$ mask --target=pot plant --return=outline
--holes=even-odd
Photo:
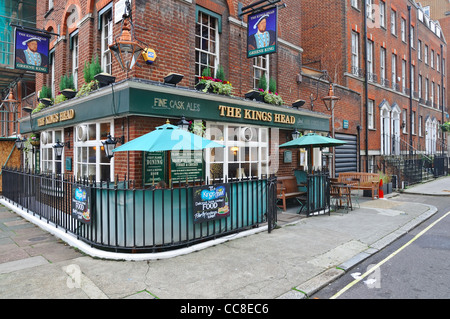
[[[384,195],[385,194],[393,193],[392,192],[392,187],[391,176],[383,173],[381,172],[379,172],[380,178],[381,179],[383,183],[382,187]]]
[[[52,95],[51,90],[50,88],[44,85],[39,93],[39,102],[44,104],[46,107],[51,105],[53,103],[52,99]]]
[[[271,104],[277,105],[281,105],[284,103],[282,99],[278,94],[276,88],[276,82],[274,78],[270,78],[269,83],[269,90],[267,91],[262,92],[262,94],[264,98],[264,102]]]
[[[86,60],[83,70],[84,77],[85,83],[79,90],[76,95],[76,97],[79,97],[84,96],[97,89],[98,89],[99,85],[99,81],[95,79],[96,75],[102,72],[102,70],[98,59],[98,55],[92,57],[91,63],[88,63]]]
[[[62,76],[60,83],[60,92],[66,99],[70,99],[76,96],[75,86],[74,83],[73,76],[71,73],[69,76],[65,75]]]
[[[209,67],[205,68],[202,72],[202,76],[199,77],[199,81],[196,86],[196,89],[200,91],[218,94],[223,95],[227,95],[227,96],[231,95],[232,89],[233,89],[231,84],[229,81],[225,80],[225,76],[224,72],[223,67],[219,65],[214,79],[211,75],[211,71]]]

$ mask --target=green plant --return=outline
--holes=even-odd
[[[380,180],[384,181],[383,182],[383,184],[386,184],[391,182],[391,176],[383,173],[384,172],[379,171],[378,173],[380,177]]]
[[[80,97],[86,95],[90,92],[98,88],[99,83],[97,80],[93,80],[88,83],[83,84],[83,85],[78,91],[76,95],[76,97]]]
[[[216,77],[215,75],[216,79],[218,79],[222,81],[222,82],[225,81],[225,75],[223,67],[220,65],[219,65],[216,72]]]
[[[46,108],[45,104],[44,104],[40,102],[36,108],[32,111],[32,114],[36,113],[40,111],[45,108]]]
[[[95,75],[96,75],[102,72],[101,66],[97,55],[96,55],[92,57],[91,62],[85,61],[85,64],[83,70],[84,77],[85,83],[88,83],[94,80]]]
[[[47,98],[51,99],[52,97],[52,95],[51,88],[48,87],[44,85],[41,89],[40,94],[39,92],[39,97],[40,99]]]
[[[261,95],[263,95],[264,101],[267,103],[277,105],[281,105],[284,103],[282,99],[278,94],[276,91],[276,81],[272,78],[270,78],[269,85],[269,90],[265,90],[267,89],[267,82],[265,76],[261,76],[259,80],[258,86],[258,90],[259,90]]]
[[[276,80],[275,79],[271,77],[269,81],[269,92],[277,92]]]
[[[444,132],[450,132],[450,122],[445,122],[444,124],[440,125],[441,130]]]
[[[223,68],[219,67],[218,72],[216,72],[216,79],[210,76],[211,72],[208,66],[202,71],[202,75],[203,76],[199,77],[199,81],[196,86],[203,84],[204,88],[201,90],[204,92],[212,91],[214,93],[224,95],[231,95],[231,93],[233,88],[230,82],[224,79],[224,75]],[[219,75],[222,78],[218,78]]]
[[[263,74],[259,79],[258,84],[258,88],[260,91],[260,92],[268,90],[267,89],[267,81],[265,76]]]
[[[75,88],[74,83],[73,76],[71,73],[69,76],[65,75],[62,76],[59,86],[60,87],[60,91],[67,89],[71,89],[74,90]]]
[[[54,104],[57,104],[67,100],[67,99],[63,94],[59,94],[55,97],[55,101]]]

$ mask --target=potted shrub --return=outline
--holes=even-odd
[[[382,189],[383,189],[383,193],[386,194],[392,193],[392,187],[391,176],[383,173],[381,172],[379,172],[380,178],[383,182]]]
[[[269,83],[269,90],[263,92],[264,100],[264,102],[271,104],[278,105],[282,105],[283,103],[283,101],[276,91],[276,82],[274,78],[270,78]]]
[[[76,97],[80,97],[86,95],[92,91],[96,90],[99,86],[99,81],[95,79],[96,75],[102,72],[100,64],[97,56],[93,56],[90,64],[86,60],[83,70],[84,78],[85,82],[78,92],[77,91]]]
[[[39,102],[43,103],[46,106],[48,106],[52,104],[52,98],[51,89],[48,87],[44,85],[39,93]]]
[[[65,75],[61,78],[60,85],[60,91],[63,96],[67,98],[65,99],[70,99],[76,96],[76,93],[74,83],[73,76],[71,73],[69,76]]]
[[[205,92],[213,93],[223,95],[231,95],[232,90],[232,86],[230,82],[225,79],[223,67],[219,65],[216,74],[215,78],[211,77],[211,72],[208,67],[203,70],[202,75],[199,79],[199,83],[196,85],[196,89]]]

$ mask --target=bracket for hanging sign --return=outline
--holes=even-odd
[[[238,15],[241,20],[242,20],[243,16],[247,14],[250,14],[259,12],[264,10],[271,6],[275,5],[277,3],[282,1],[280,0],[260,0],[250,5],[243,7],[241,2],[238,3]]]
[[[60,36],[59,34],[47,31],[43,29],[39,29],[31,27],[24,26],[11,23],[10,22],[10,26],[18,28],[23,30],[30,31],[36,33],[40,33],[40,35],[47,37],[51,37],[49,36],[54,35],[58,37]]]

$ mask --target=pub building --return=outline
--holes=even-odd
[[[112,82],[101,84],[87,95],[71,98],[19,119],[21,136],[27,138],[36,133],[41,142],[29,152],[23,152],[23,164],[31,179],[50,175],[62,182],[55,194],[41,191],[43,197],[34,194],[34,199],[62,214],[77,218],[83,226],[68,230],[94,246],[117,251],[145,251],[190,244],[202,240],[256,226],[268,220],[268,211],[274,207],[276,216],[276,199],[270,197],[275,188],[270,188],[269,176],[293,175],[293,170],[307,170],[308,156],[312,156],[313,167],[328,165],[320,148],[314,149],[312,155],[302,149],[281,150],[278,146],[292,139],[293,134],[314,132],[329,136],[331,113],[317,103],[313,111],[313,96],[321,98],[328,93],[329,82],[321,79],[301,81],[312,77],[310,72],[305,73],[302,64],[301,34],[294,34],[301,24],[287,23],[300,7],[296,0],[286,0],[287,7],[272,1],[259,1],[260,9],[250,6],[250,1],[244,1],[244,8],[229,1],[208,1],[170,0],[163,3],[152,1],[68,1],[53,0],[53,8],[46,8],[47,1],[37,0],[37,27],[54,33],[61,22],[60,34],[50,37],[50,73],[36,73],[36,92],[40,91],[44,85],[51,87],[55,98],[61,76],[70,72],[75,78],[77,91],[85,84],[82,67],[98,56],[102,71],[113,76]],[[134,151],[107,153],[108,141],[119,147],[167,123],[179,126],[189,123],[188,130],[225,146],[189,152],[150,152]],[[255,23],[249,26],[250,16],[278,9],[276,24],[278,28],[276,46],[268,55],[254,49],[250,58],[246,40],[248,28],[257,28]],[[195,209],[195,187],[207,187],[216,183],[223,183],[231,213],[220,218]],[[221,67],[233,88],[230,96],[199,90],[198,84],[205,69],[210,68],[213,79]],[[283,98],[281,105],[256,101],[246,93],[257,87],[263,76],[267,83],[276,81],[277,95]],[[76,195],[79,179],[88,180],[87,189],[78,188],[91,198],[83,213],[89,216],[84,220],[72,210]],[[3,187],[14,178],[13,171],[3,170]],[[27,196],[15,199],[11,188],[3,194],[10,200],[19,201]],[[121,45],[131,43],[131,55],[121,51]],[[199,218],[192,221],[193,210],[208,220]],[[164,180],[165,191],[158,190],[159,180]],[[344,98],[357,96],[354,92],[346,91]],[[67,20],[68,16],[76,18],[76,24]],[[183,30],[177,28],[174,36],[175,25],[184,25]],[[357,125],[351,121],[351,130]],[[63,194],[68,186],[70,193]]]

